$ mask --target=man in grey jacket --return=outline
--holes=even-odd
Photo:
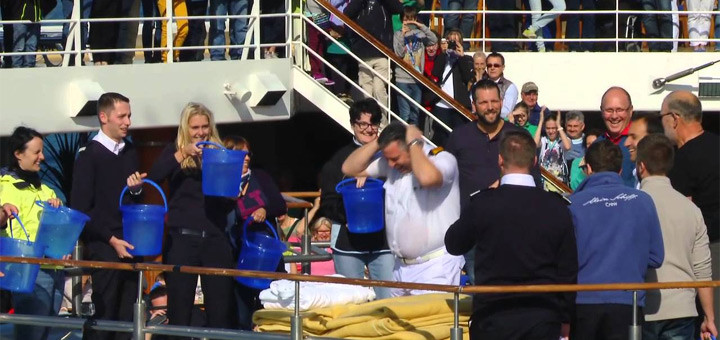
[[[707,230],[700,209],[683,195],[672,187],[669,179],[666,175],[673,166],[674,150],[670,140],[662,134],[651,134],[642,139],[637,146],[636,167],[638,175],[641,179],[641,189],[650,195],[654,202],[660,222],[665,250],[665,261],[660,268],[648,270],[646,282],[709,281],[712,273],[711,260]],[[697,338],[695,331],[695,318],[698,314],[695,303],[696,289],[691,289],[647,290],[645,306],[645,324],[643,324],[643,340],[676,338],[689,339]],[[701,339],[709,339],[711,334],[717,336],[714,319],[712,287],[697,288],[697,293],[705,315],[701,328]]]

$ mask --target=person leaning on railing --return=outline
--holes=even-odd
[[[3,228],[0,235],[4,237],[11,237],[21,240],[27,239],[34,242],[37,235],[40,222],[40,216],[43,209],[36,201],[44,201],[56,208],[62,204],[53,190],[42,182],[39,174],[41,161],[44,161],[42,136],[35,130],[24,127],[17,127],[9,139],[9,157],[12,161],[10,166],[0,169],[0,198],[4,202],[3,209],[3,214],[16,212],[20,221],[15,220],[8,228]],[[27,293],[21,292],[12,292],[13,304],[16,313],[33,315],[56,316],[59,312],[64,286],[64,271],[60,268],[49,266],[43,266],[39,273],[32,291]],[[14,330],[15,339],[46,340],[51,329],[45,327],[24,325],[15,325]]]

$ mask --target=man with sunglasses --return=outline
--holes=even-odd
[[[371,279],[378,280],[393,280],[394,256],[390,251],[384,229],[378,232],[364,234],[350,233],[347,227],[345,209],[341,195],[336,192],[335,187],[338,183],[346,178],[342,172],[342,164],[353,151],[364,145],[374,141],[378,138],[378,130],[382,115],[382,110],[373,98],[356,101],[350,108],[349,114],[354,136],[352,142],[336,152],[330,160],[323,166],[320,177],[321,197],[321,204],[317,215],[330,219],[332,223],[330,240],[336,273],[352,278],[363,278],[366,265]],[[390,288],[374,287],[377,299],[390,298]]]
[[[694,202],[700,209],[708,231],[713,268],[720,268],[720,250],[720,139],[717,135],[703,129],[702,122],[702,106],[700,101],[693,93],[685,91],[676,91],[671,93],[664,99],[661,109],[661,121],[666,135],[677,147],[674,164],[668,175],[674,188]],[[719,311],[720,290],[714,288],[715,312]],[[719,270],[714,270],[712,277],[714,281],[720,279]],[[718,327],[718,320],[714,322]]]
[[[504,77],[505,61],[504,56],[497,52],[493,52],[487,56],[486,60],[487,74],[488,78],[497,84],[500,90],[501,96],[503,100],[501,112],[501,116],[503,119],[507,117],[509,113],[513,110],[514,106],[517,102],[518,94],[517,86],[511,81]]]

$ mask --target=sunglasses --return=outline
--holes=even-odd
[[[487,66],[487,68],[499,68],[503,66],[504,65],[498,64],[492,64],[488,63]]]

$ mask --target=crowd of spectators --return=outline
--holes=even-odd
[[[519,9],[514,2],[491,0],[484,4],[487,10],[499,11],[523,9],[546,12],[529,15],[495,13],[487,15],[488,38],[528,38],[528,49],[545,52],[554,50],[554,43],[545,44],[545,39],[561,36],[571,39],[615,38],[617,31],[626,38],[646,38],[648,51],[678,51],[678,43],[654,40],[680,37],[680,14],[623,14],[618,16],[606,14],[560,14],[556,12],[567,10],[643,10],[654,11],[686,9],[690,11],[718,11],[713,0],[688,0],[680,3],[676,0],[637,1],[633,0],[609,1],[554,0],[547,3],[536,0],[523,0]],[[244,51],[242,47],[221,47],[247,44],[248,18],[192,19],[195,15],[248,15],[253,0],[171,0],[173,15],[191,19],[174,19],[173,47],[204,46],[206,41],[211,60],[240,59]],[[2,44],[4,52],[37,52],[40,45],[42,20],[57,7],[65,18],[71,17],[74,0],[21,0],[3,2],[0,10],[3,20],[26,20],[32,23],[3,24],[4,38]],[[410,7],[417,11],[431,9],[434,1],[334,0],[329,2],[389,47],[393,47],[393,32],[402,31],[402,7]],[[140,21],[102,21],[81,24],[81,45],[93,49],[135,48]],[[166,15],[166,0],[81,0],[81,18],[161,17]],[[376,52],[363,39],[345,31],[343,22],[312,0],[306,0],[304,12],[342,44],[353,47],[355,53],[381,75],[389,74]],[[710,50],[711,27],[714,21],[714,38],[720,37],[720,14],[687,14],[687,36],[693,40],[688,45],[697,52]],[[464,39],[462,45],[466,52],[472,48],[468,38],[477,38],[479,15],[472,13],[442,13],[442,36],[455,29]],[[141,33],[142,48],[167,47],[167,20],[144,20]],[[283,43],[285,17],[265,17],[260,20],[261,43]],[[359,78],[365,90],[383,103],[387,102],[383,85],[373,71],[360,69],[360,73],[351,78]],[[325,43],[325,37],[313,27],[308,26],[308,45],[318,54],[346,55],[343,50]],[[92,62],[97,65],[133,63],[134,52],[99,52],[92,52]],[[478,11],[478,0],[440,0],[437,10],[460,11]],[[569,51],[609,51],[615,49],[615,43],[573,41],[566,44]],[[340,77],[329,77],[316,57],[310,56],[312,77],[329,86],[334,85]],[[205,47],[194,50],[176,50],[171,58],[177,61],[196,61],[205,59]],[[36,58],[32,55],[4,57],[4,67],[34,67]],[[286,2],[281,0],[260,1],[260,14],[285,13]],[[520,42],[494,41],[489,45],[494,52],[510,52],[522,50],[525,44]],[[145,63],[167,62],[167,51],[143,51]],[[273,58],[286,55],[283,47],[267,46],[261,52],[261,58]],[[343,73],[352,74],[356,72],[346,69],[354,61],[335,59]],[[638,42],[621,43],[623,50],[640,50]],[[416,16],[415,24],[429,25],[429,15]],[[347,96],[349,89],[343,83],[335,92]],[[557,26],[555,19],[559,16],[567,21],[567,26]],[[64,24],[62,37],[65,42],[70,24]],[[720,45],[716,41],[714,49],[720,51]]]

